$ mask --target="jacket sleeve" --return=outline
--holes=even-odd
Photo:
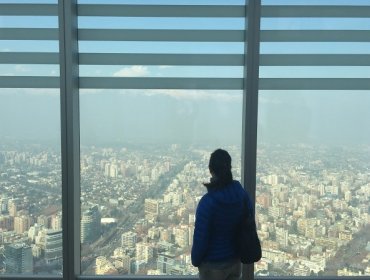
[[[193,244],[191,254],[191,258],[193,266],[197,267],[200,265],[204,258],[208,249],[210,233],[211,222],[212,212],[212,201],[207,195],[203,196],[198,205],[196,212],[195,227],[194,226]]]

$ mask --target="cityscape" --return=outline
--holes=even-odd
[[[199,272],[191,263],[190,256],[195,217],[194,213],[200,199],[206,190],[201,183],[209,181],[208,162],[210,153],[218,147],[186,146],[182,144],[158,145],[113,144],[109,146],[81,146],[81,271],[83,275],[117,275],[130,274],[153,275],[194,275]],[[370,275],[370,150],[369,146],[336,147],[305,145],[271,145],[259,143],[257,153],[256,222],[263,249],[263,258],[255,266],[255,274],[261,276],[353,276]],[[0,274],[62,274],[62,211],[61,188],[61,161],[59,148],[46,145],[13,143],[0,145]],[[226,146],[233,159],[233,174],[236,181],[241,179],[241,146]]]
[[[259,1],[159,0],[80,0],[70,1],[0,0],[0,278],[62,278],[63,272],[70,272],[63,278],[92,278],[105,275],[160,275],[193,275],[198,275],[198,268],[192,266],[191,257],[196,209],[201,198],[208,190],[202,185],[210,180],[208,165],[210,154],[219,147],[231,153],[233,177],[238,181],[243,177],[242,156],[246,143],[257,138],[256,185],[254,189],[256,226],[262,247],[262,259],[254,265],[254,277],[329,279],[370,276],[370,130],[365,128],[370,124],[370,0],[263,0]],[[79,266],[63,257],[63,225],[72,226],[63,215],[68,208],[69,196],[63,197],[62,178],[75,179],[69,174],[62,174],[62,150],[79,139],[81,152],[73,158],[73,167],[80,166],[79,194],[72,199],[81,213],[73,217],[80,232],[64,243],[81,253]],[[244,163],[255,166],[254,158],[248,158]]]

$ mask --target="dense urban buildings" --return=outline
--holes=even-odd
[[[188,275],[197,273],[190,260],[195,209],[200,198],[206,192],[201,183],[210,179],[207,168],[209,154],[214,148],[206,147],[188,148],[178,145],[152,147],[151,152],[127,144],[120,147],[83,147],[81,158],[81,243],[82,255],[81,264],[83,275],[145,274],[150,275]],[[281,276],[285,275],[304,276],[316,275],[349,276],[370,274],[370,211],[369,207],[370,183],[369,147],[336,147],[301,145],[260,145],[258,151],[256,210],[258,230],[263,246],[263,258],[255,267],[255,274],[262,276]],[[0,273],[45,273],[60,274],[62,270],[62,255],[60,157],[56,149],[32,146],[14,147],[2,145],[0,151],[1,178],[0,183],[0,232]],[[235,146],[224,147],[232,153],[234,178],[240,180],[240,149]]]
[[[28,245],[20,243],[15,243],[13,244],[8,244],[4,246],[5,268],[5,272],[11,274],[31,274],[33,270],[33,259],[31,249],[32,248]]]

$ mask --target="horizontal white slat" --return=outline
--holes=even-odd
[[[370,42],[370,31],[366,30],[303,30],[265,30],[261,32],[261,42]]]
[[[82,65],[180,65],[209,66],[244,66],[244,55],[238,54],[154,54],[138,53],[134,54],[108,53],[79,53],[79,63]],[[260,57],[260,65],[263,66],[370,66],[370,55],[366,54],[262,54]],[[0,64],[59,64],[59,53],[23,52],[0,52]]]
[[[362,54],[262,54],[260,57],[260,65],[263,66],[370,66],[370,55]]]
[[[238,54],[156,54],[138,53],[134,54],[112,53],[79,53],[79,63],[82,65],[189,65],[208,66],[212,65],[217,66],[244,66],[244,55]],[[260,65],[263,66],[370,66],[370,55],[366,54],[262,54],[260,57]],[[0,64],[58,64],[58,53],[19,52],[0,52]]]
[[[0,33],[0,40],[58,40],[58,29],[56,28],[1,28]]]
[[[0,4],[0,15],[5,16],[57,16],[58,14],[58,6],[55,4]]]
[[[59,81],[59,77],[53,77],[31,76],[0,76],[0,88],[59,88],[60,83]]]
[[[83,65],[200,65],[205,66],[209,65],[222,66],[244,66],[244,55],[236,54],[147,54],[139,53],[135,54],[99,53],[79,53],[79,63]]]
[[[167,41],[222,42],[244,42],[244,30],[141,30],[97,29],[79,29],[79,40],[102,41]],[[345,30],[263,30],[261,33],[261,42],[370,42],[370,31],[366,30],[355,30],[351,31]],[[2,28],[0,34],[0,40],[58,40],[58,29],[54,28]]]
[[[262,90],[370,90],[370,79],[360,78],[300,78],[263,78],[259,80],[259,89]]]
[[[209,42],[244,42],[244,30],[163,30],[137,29],[133,30],[105,29],[79,29],[78,36],[79,40],[100,41],[186,41]]]
[[[0,64],[58,64],[59,62],[59,54],[57,53],[52,53],[30,52],[0,52]]]
[[[243,90],[243,78],[135,78],[111,78],[81,77],[79,80],[80,88],[87,89],[194,89],[217,90]],[[370,79],[362,78],[361,79],[355,78],[263,78],[259,80],[259,89],[262,90],[370,90]],[[0,88],[59,88],[59,77],[21,76],[0,76]]]
[[[79,63],[82,65],[196,65],[205,66],[209,65],[222,66],[243,66],[244,60],[244,55],[238,54],[148,54],[144,53],[136,54],[104,53],[79,53]],[[59,64],[59,53],[25,52],[0,52],[0,64]]]
[[[261,12],[261,17],[314,17],[323,18],[334,17],[357,18],[366,18],[370,17],[370,6],[351,6],[347,5],[345,6],[323,5],[270,5],[262,5]]]
[[[174,65],[223,66],[244,66],[244,55],[238,54],[153,54],[139,53],[135,54],[107,53],[79,53],[79,63],[82,65]],[[262,54],[260,57],[260,65],[263,66],[370,66],[370,55],[366,54]],[[21,52],[0,52],[0,64],[58,64],[59,58],[59,53]]]
[[[79,80],[79,87],[85,89],[189,89],[226,90],[239,90],[243,89],[243,78],[139,78],[135,77],[127,78],[128,77],[120,78],[114,78],[106,77],[102,78],[90,77],[81,77]]]
[[[107,17],[112,16],[145,17],[245,17],[245,6],[241,5],[168,5],[116,5],[108,4],[110,5],[96,4],[78,4],[78,16],[103,16]]]

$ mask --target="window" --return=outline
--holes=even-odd
[[[75,279],[127,277],[150,278],[153,274],[194,279],[197,272],[189,263],[195,208],[204,191],[201,184],[209,178],[207,167],[210,152],[221,146],[232,153],[234,178],[242,180],[256,203],[257,224],[263,247],[263,259],[254,266],[255,277],[370,276],[369,202],[370,114],[370,76],[370,4],[368,0],[307,1],[265,0],[261,1],[151,0],[63,0],[0,0],[0,273],[3,278],[31,278]],[[247,268],[245,278],[252,279],[253,270]]]
[[[245,5],[236,1],[230,7],[219,1],[213,4],[194,1],[161,6],[151,1],[142,1],[140,5],[95,3],[81,3],[79,11],[79,33],[81,140],[81,273],[85,275],[115,275],[130,274],[153,275],[193,275],[197,273],[190,260],[195,208],[204,191],[201,184],[208,180],[208,158],[211,152],[221,146],[230,150],[234,159],[234,176],[240,179],[242,108],[243,95],[242,90],[244,51]]]
[[[259,231],[263,245],[263,260],[256,265],[255,275],[274,276],[361,276],[369,274],[368,252],[369,211],[368,202],[370,150],[368,146],[370,135],[364,128],[370,126],[370,116],[368,111],[370,100],[368,79],[370,71],[368,61],[370,44],[361,36],[370,32],[370,22],[362,12],[370,7],[359,1],[347,3],[355,6],[348,7],[341,1],[328,1],[308,6],[294,6],[286,1],[265,1],[262,9],[259,107],[257,184],[256,203]]]
[[[43,5],[19,4],[1,4],[0,25],[1,29],[0,44],[0,132],[0,230],[1,234],[0,245],[0,274],[23,275],[39,274],[62,275],[62,215],[60,129],[59,75],[58,24],[56,3]]]

